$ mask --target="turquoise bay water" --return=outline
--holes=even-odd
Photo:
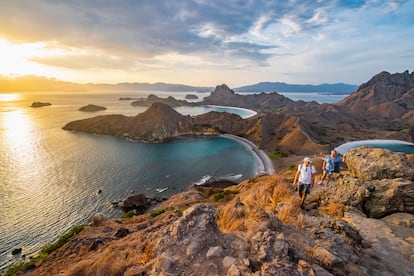
[[[256,160],[250,151],[237,142],[223,138],[193,138],[179,139],[165,144],[150,144],[125,140],[114,137],[65,131],[61,129],[67,122],[78,119],[107,114],[123,114],[131,116],[144,111],[144,107],[132,107],[129,101],[119,101],[120,94],[48,93],[31,93],[29,94],[2,96],[0,103],[0,201],[0,270],[15,261],[21,256],[11,256],[11,249],[23,247],[23,254],[30,254],[40,249],[44,244],[52,242],[76,224],[84,223],[94,214],[101,213],[108,217],[120,216],[122,212],[112,207],[111,202],[135,193],[145,193],[149,195],[168,195],[179,192],[208,174],[226,175],[232,173],[243,174],[242,180],[254,176],[256,168]],[[84,113],[77,110],[82,106],[90,103],[106,106],[107,110],[94,113]],[[188,109],[180,112],[193,115],[212,110],[229,111],[228,108],[207,107],[193,110]],[[51,102],[53,106],[38,108],[30,108],[32,101]],[[246,110],[233,110],[243,116],[252,115]],[[156,188],[170,188],[161,194],[156,193]]]

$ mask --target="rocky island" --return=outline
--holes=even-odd
[[[37,108],[46,106],[50,106],[51,104],[52,103],[44,102],[33,102],[31,105],[32,108]]]
[[[108,109],[107,108],[102,106],[98,106],[93,104],[89,104],[87,105],[80,108],[79,107],[79,111],[90,112],[94,112],[104,110]]]

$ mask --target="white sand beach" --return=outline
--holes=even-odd
[[[274,169],[273,163],[268,156],[263,150],[258,149],[256,145],[252,142],[244,138],[238,136],[227,134],[226,134],[221,135],[221,136],[238,142],[242,144],[248,149],[253,152],[256,158],[257,164],[256,174],[267,174],[271,175],[275,173],[275,167]]]

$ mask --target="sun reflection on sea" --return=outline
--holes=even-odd
[[[16,178],[21,178],[25,180],[30,180],[30,178],[35,173],[37,161],[36,158],[38,154],[39,145],[35,127],[29,114],[28,114],[23,110],[13,110],[15,111],[1,112],[0,115],[0,126],[4,148],[2,149],[8,158],[8,163],[9,169],[12,169]]]
[[[18,94],[0,94],[0,101],[2,102],[6,102],[18,100],[20,97],[20,95]]]

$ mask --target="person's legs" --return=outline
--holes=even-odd
[[[308,193],[309,195],[309,185],[303,184],[301,184],[299,189],[300,193],[299,194],[301,198],[301,202],[300,206],[303,210],[304,207],[304,203],[306,199]]]
[[[324,170],[321,178],[318,184],[319,185],[323,185],[323,181],[324,181],[327,175],[327,174],[326,170]]]
[[[332,173],[328,173],[327,176],[327,182],[326,184],[328,187],[331,179]]]
[[[298,193],[299,191],[299,197],[302,198],[304,191],[304,187],[305,189],[304,184],[299,184]]]

